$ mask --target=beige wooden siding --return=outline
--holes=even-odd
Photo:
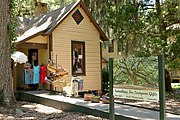
[[[38,49],[38,62],[40,66],[42,63],[46,65],[48,61],[48,50],[44,49]]]
[[[73,19],[72,16],[73,12],[55,29],[52,35],[53,35],[53,49],[54,63],[55,61],[55,57],[57,54],[57,58],[58,64],[62,65],[65,68],[69,70],[69,74],[63,78],[61,79],[63,79],[70,82],[72,76],[72,72],[71,53],[71,41],[81,41],[85,42],[85,58],[86,76],[81,76],[81,77],[84,81],[84,90],[100,90],[101,88],[101,74],[100,55],[100,37],[99,33],[94,26],[90,21],[90,20],[83,10],[78,6],[77,8],[78,8],[84,17],[83,21],[78,25],[76,23]],[[76,8],[74,11],[77,10]]]
[[[41,35],[38,36],[33,38],[25,42],[34,43],[47,43],[48,38],[46,37],[48,36],[39,36]]]

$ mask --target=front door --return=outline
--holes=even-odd
[[[38,49],[28,49],[28,59],[29,63],[33,64],[31,65],[33,66],[37,66],[38,64]]]

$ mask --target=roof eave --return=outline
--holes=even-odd
[[[106,35],[103,35],[104,33],[100,35],[100,39],[103,41],[108,41],[109,40]]]
[[[44,31],[40,31],[42,32],[39,32],[35,34],[24,39],[20,41],[16,42],[16,46],[17,45],[24,43],[29,40],[40,35],[44,36],[42,35],[44,35]]]

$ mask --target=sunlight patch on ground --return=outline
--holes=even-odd
[[[32,109],[38,112],[48,114],[57,113],[61,113],[62,111],[63,110],[56,109],[52,107],[45,106],[40,104],[35,104],[31,105],[24,105],[21,107]]]
[[[10,120],[14,120],[16,118],[12,116],[5,116],[7,117],[3,117],[1,118],[0,116],[0,119],[5,120],[3,119]]]
[[[171,113],[166,113],[166,118],[170,117],[173,118],[177,118],[177,116],[178,115],[169,114]],[[180,116],[178,116],[179,119],[180,117]]]
[[[142,102],[130,103],[126,103],[129,104],[135,105],[144,104],[151,104],[153,102],[149,102],[143,101]]]
[[[31,109],[35,109],[35,105],[23,105],[22,107]]]
[[[92,119],[96,119],[100,118],[92,115],[87,115],[85,116],[80,116],[77,118],[82,119],[86,119],[84,120]]]
[[[5,115],[1,114],[0,115],[0,120],[3,120]]]
[[[2,114],[0,114],[0,120],[15,120],[15,116],[7,115],[9,116]]]
[[[38,118],[36,117],[23,117],[22,120],[36,120]]]

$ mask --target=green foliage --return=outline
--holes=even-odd
[[[170,47],[168,52],[169,54],[169,56],[171,56],[168,60],[168,68],[170,68],[172,70],[180,70],[180,54],[178,53],[180,50],[179,46],[180,44],[179,40],[178,42],[176,42],[171,45],[173,47]],[[178,56],[175,56],[176,55]]]
[[[73,2],[76,2],[76,0],[40,0],[40,1],[48,4],[48,7],[49,11],[52,11],[61,7],[63,7]]]
[[[32,17],[34,13],[34,6],[35,8],[34,0],[16,0],[17,7],[16,5],[17,14],[15,15],[19,16],[28,17]]]
[[[97,1],[88,2],[85,0],[90,7],[90,9],[97,8],[95,12],[91,11],[100,24],[103,28],[110,40],[114,40],[118,41],[118,50],[122,55],[126,57],[131,56],[140,57],[155,56],[161,54],[165,54],[166,66],[170,69],[180,68],[179,63],[180,50],[179,49],[179,38],[178,36],[180,31],[178,27],[173,27],[179,25],[180,13],[180,1],[174,0],[165,0],[163,4],[159,4],[159,9],[154,2],[150,2],[150,0],[138,1],[133,1],[129,0],[129,1],[124,0],[116,1],[117,0],[107,1],[102,3],[102,1],[97,2]],[[101,13],[102,15],[101,17],[97,12]],[[92,7],[93,4],[96,7]],[[109,45],[106,42],[105,45]]]
[[[17,36],[16,31],[17,26],[18,24],[16,16],[17,14],[17,0],[10,0],[10,22],[9,26],[10,36],[11,50],[12,53],[16,48],[15,41]]]
[[[162,11],[163,17],[164,26],[166,26],[163,33],[165,33],[166,43],[164,47],[165,51],[164,52],[166,59],[166,63],[168,68],[172,70],[173,69],[180,69],[180,46],[179,48],[180,42],[180,31],[179,27],[180,13],[180,1],[174,0],[166,0],[163,5],[162,7]]]
[[[16,15],[25,17],[29,17],[27,18],[34,16],[35,0],[17,0],[17,2],[15,2],[19,5],[17,5],[17,9],[18,13]],[[52,11],[61,7],[65,7],[64,6],[76,1],[77,0],[37,0],[37,2],[40,2],[47,3],[48,9],[48,11]]]
[[[118,41],[119,47],[118,49],[123,55],[128,56],[136,51],[137,45],[142,42],[141,41],[143,37],[142,35],[145,27],[144,28],[145,24],[143,20],[142,22],[144,12],[143,14],[143,11],[142,13],[143,5],[142,3],[131,3],[131,1],[126,1],[126,3],[121,5],[111,4],[110,9],[108,9],[108,11],[107,15],[105,19],[107,24],[108,27],[109,25],[110,34],[111,38]]]
[[[166,96],[169,98],[174,99],[177,101],[179,101],[180,97],[180,94],[176,93],[176,91],[172,92],[166,92]],[[176,88],[176,90],[177,90],[177,89]]]

